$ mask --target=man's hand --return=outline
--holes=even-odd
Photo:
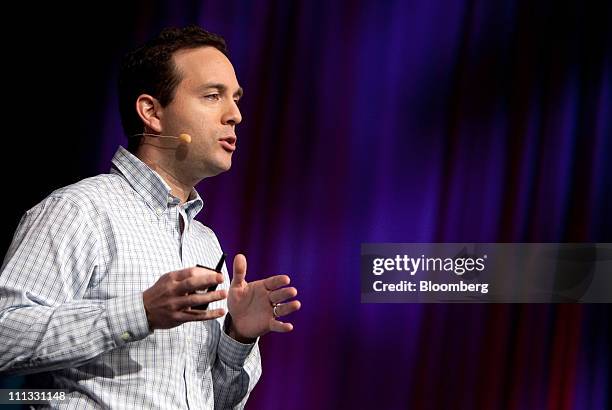
[[[285,303],[280,303],[297,295],[297,290],[293,287],[282,287],[290,284],[290,278],[286,275],[279,275],[248,283],[245,280],[247,265],[245,255],[239,254],[234,257],[233,270],[233,275],[228,294],[228,309],[231,316],[231,325],[228,331],[229,335],[240,342],[248,342],[271,331],[278,332],[290,332],[293,328],[292,324],[279,321],[274,316],[273,310],[276,303],[276,313],[278,317],[287,315],[299,309],[301,305],[297,300]]]
[[[143,299],[148,321],[151,330],[172,328],[186,322],[215,319],[224,315],[224,309],[206,310],[191,309],[191,307],[224,299],[227,295],[226,290],[219,290],[196,295],[195,290],[203,290],[214,284],[219,284],[223,282],[223,276],[206,269],[197,267],[193,267],[164,274],[152,287],[143,292]]]

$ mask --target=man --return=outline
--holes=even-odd
[[[229,170],[236,145],[235,127],[242,119],[237,104],[242,94],[222,38],[194,26],[165,30],[153,41],[125,56],[119,80],[120,110],[131,153],[120,146],[114,157],[110,174],[103,174],[57,190],[23,216],[0,271],[0,371],[12,374],[41,372],[32,388],[67,389],[66,399],[49,402],[52,408],[165,408],[169,409],[242,408],[261,373],[257,338],[271,331],[289,332],[293,326],[278,319],[299,309],[295,288],[288,287],[289,277],[282,275],[247,283],[245,256],[234,257],[232,282],[224,266],[221,274],[195,265],[214,267],[223,253],[214,232],[194,219],[204,204],[194,187],[201,179]]]

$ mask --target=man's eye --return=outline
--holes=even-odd
[[[216,101],[220,99],[220,95],[217,93],[213,94],[210,94],[205,96],[205,98],[212,101]]]
[[[234,101],[237,106],[240,105],[240,100],[239,99],[235,99]]]

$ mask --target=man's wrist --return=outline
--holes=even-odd
[[[234,325],[233,320],[231,316],[228,311],[225,319],[225,323],[224,328],[226,334],[233,339],[241,343],[246,344],[250,344],[254,343],[257,339],[255,338],[251,338],[240,335],[237,331]]]
[[[150,313],[148,309],[147,308],[147,303],[144,291],[142,294],[143,305],[145,312],[146,317],[148,326],[150,332],[153,332],[154,329],[153,328],[151,321]]]

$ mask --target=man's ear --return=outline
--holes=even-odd
[[[141,94],[136,101],[136,109],[138,114],[143,122],[144,126],[152,131],[152,132],[161,133],[160,115],[161,107],[157,99],[147,94]]]

